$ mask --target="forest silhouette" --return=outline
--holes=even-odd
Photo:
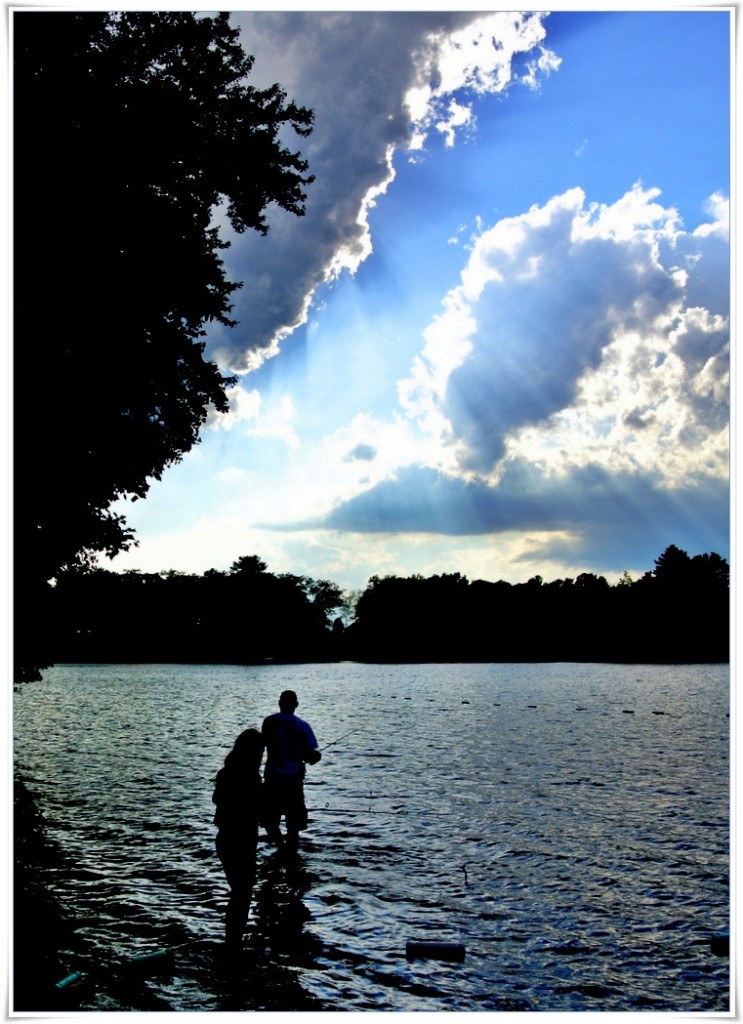
[[[672,544],[656,559],[654,568],[635,581],[625,574],[615,586],[591,572],[546,583],[539,575],[519,584],[468,579],[460,574],[372,577],[352,608],[351,600],[332,582],[286,573],[273,575],[258,556],[243,556],[226,573],[212,569],[199,576],[170,571],[152,574],[74,568],[61,573],[50,595],[49,619],[54,625],[48,646],[55,662],[259,663],[352,660],[367,662],[532,662],[541,661],[682,663],[727,662],[729,646],[729,566],[715,553],[692,556]]]

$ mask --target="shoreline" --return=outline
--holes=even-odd
[[[12,1011],[17,1012],[55,1012],[79,1008],[78,994],[71,988],[58,989],[56,984],[70,973],[61,951],[75,946],[74,922],[67,917],[46,883],[46,874],[63,860],[46,835],[43,816],[37,807],[35,798],[21,777],[15,776],[13,783],[13,888],[12,892],[13,950],[11,962],[12,980]]]

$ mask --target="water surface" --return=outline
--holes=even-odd
[[[374,1010],[729,1011],[729,963],[709,951],[710,936],[728,929],[729,674],[727,666],[500,665],[317,666],[58,666],[15,695],[15,762],[44,812],[66,862],[50,876],[53,889],[80,924],[77,948],[67,951],[68,964],[91,979],[83,1010]],[[229,962],[222,948],[222,916],[228,891],[214,849],[212,780],[238,733],[273,711],[282,688],[294,688],[325,752],[321,763],[309,769],[306,789],[311,821],[295,861],[280,860],[264,841],[259,848],[259,882],[242,958]],[[465,964],[405,960],[409,937],[461,942],[466,948]],[[168,968],[134,976],[118,969],[129,957],[165,949],[175,951]]]

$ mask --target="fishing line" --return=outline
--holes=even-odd
[[[394,809],[370,808],[338,807],[332,807],[326,804],[324,807],[314,807],[308,808],[310,815],[319,812],[347,813],[355,815],[378,814],[382,814],[390,816],[398,816],[405,812],[402,808]],[[428,810],[416,812],[419,817],[424,818],[430,816],[445,816],[450,813],[446,811]]]

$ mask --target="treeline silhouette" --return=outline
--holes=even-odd
[[[587,572],[574,579],[559,579],[547,584],[539,575],[522,584],[478,580],[471,582],[457,573],[424,578],[373,578],[356,605],[356,620],[343,637],[353,657],[363,661],[472,661],[497,662],[564,661],[694,663],[727,661],[729,656],[729,566],[717,553],[690,556],[673,545],[656,560],[655,568],[634,583],[627,574],[613,587],[604,578]]]
[[[74,569],[60,573],[50,598],[56,630],[52,646],[53,661],[216,663],[256,663],[271,659],[290,661],[333,660],[331,610],[340,606],[344,597],[334,584],[289,574],[273,575],[257,556],[243,556],[226,572],[210,570],[199,576],[170,571],[160,574]]]
[[[51,595],[51,619],[55,624],[51,645],[56,662],[260,663],[269,660],[288,662],[351,660],[370,662],[505,661],[583,661],[693,663],[729,661],[729,566],[715,553],[692,556],[672,545],[656,560],[654,569],[634,582],[626,573],[615,586],[591,572],[546,583],[538,575],[524,583],[471,581],[459,574],[372,577],[356,602],[353,621],[345,626],[340,612],[350,613],[350,601],[334,583],[288,574],[272,575],[258,556],[243,556],[226,572],[210,570],[202,575],[71,570],[60,574]]]

